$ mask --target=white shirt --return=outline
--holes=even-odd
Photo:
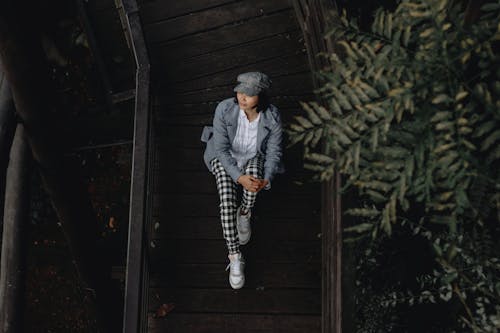
[[[250,122],[245,114],[244,110],[240,109],[240,114],[238,120],[238,124],[236,134],[231,146],[230,153],[236,160],[239,168],[242,169],[249,159],[253,158],[257,152],[257,139],[258,125],[260,118],[260,113],[258,113],[257,118]]]

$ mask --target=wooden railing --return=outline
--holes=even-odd
[[[131,183],[128,243],[125,279],[125,297],[123,331],[125,333],[147,332],[148,270],[147,252],[146,251],[147,235],[146,231],[150,221],[152,198],[152,171],[152,145],[150,89],[150,64],[139,15],[138,7],[136,0],[121,0],[121,8],[126,24],[127,33],[130,38],[130,44],[134,54],[136,65],[136,80],[135,113]]]
[[[342,230],[340,189],[341,185],[340,174],[336,173],[333,177],[322,184],[322,228],[321,232],[322,238],[322,333],[342,333]],[[316,73],[320,70],[330,66],[327,58],[318,56],[322,53],[329,53],[333,51],[333,38],[324,38],[331,20],[335,18],[336,8],[334,0],[293,0],[296,15],[302,30],[312,72],[314,84],[316,89],[322,85]],[[319,101],[326,105],[325,101]]]

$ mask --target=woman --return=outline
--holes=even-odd
[[[267,75],[259,72],[250,72],[241,74],[237,78],[238,84],[234,89],[237,98],[229,98],[219,103],[216,109],[212,126],[205,126],[201,140],[208,143],[204,155],[205,163],[216,179],[220,202],[220,211],[223,233],[229,253],[228,257],[229,281],[232,288],[237,289],[242,288],[245,282],[244,269],[245,262],[239,246],[245,244],[250,240],[251,228],[250,224],[251,212],[256,200],[257,194],[263,189],[270,190],[271,182],[276,174],[283,172],[282,161],[282,125],[279,111],[274,105],[270,104],[267,95],[271,82]],[[240,185],[243,189],[241,206],[237,202],[237,189]]]

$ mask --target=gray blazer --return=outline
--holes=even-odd
[[[231,156],[230,151],[237,130],[239,111],[239,105],[234,102],[234,97],[223,100],[217,105],[213,121],[213,126],[205,126],[200,140],[207,143],[204,155],[204,160],[207,167],[211,172],[210,161],[217,157],[226,171],[235,182],[244,172],[238,167],[235,159]],[[264,159],[264,179],[271,181],[277,173],[283,173],[284,169],[282,159],[282,127],[281,118],[278,110],[274,105],[270,104],[268,108],[261,113],[258,126],[257,139],[257,152],[263,155]]]

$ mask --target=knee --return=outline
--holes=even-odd
[[[235,200],[222,200],[219,206],[221,211],[222,212],[226,214],[236,213],[237,207],[236,202],[233,201]]]
[[[260,170],[257,167],[253,166],[248,166],[245,170],[245,174],[248,175],[258,178],[260,178],[261,172],[260,174]]]

